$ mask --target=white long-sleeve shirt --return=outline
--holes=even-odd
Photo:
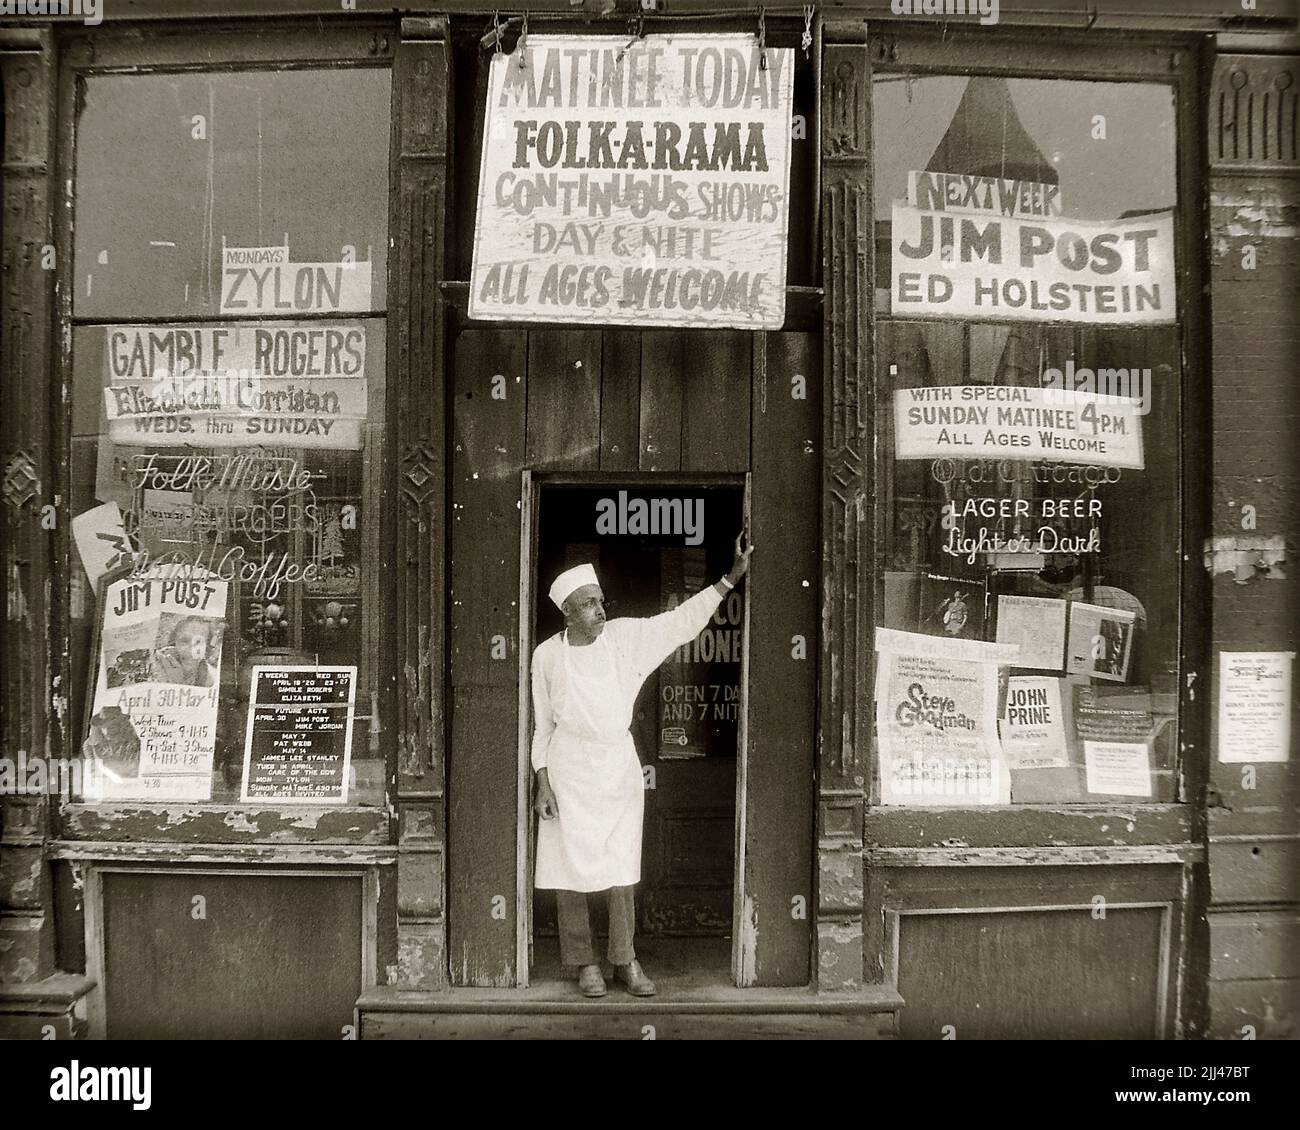
[[[723,598],[712,584],[671,610],[646,618],[625,617],[607,621],[602,633],[610,645],[621,694],[613,717],[622,725],[618,733],[582,735],[612,741],[629,729],[637,696],[646,678],[679,647],[691,642],[706,625]],[[538,645],[532,656],[531,677],[535,727],[531,747],[531,764],[536,771],[547,767],[547,750],[567,699],[562,649],[562,633],[557,633]],[[589,653],[588,646],[571,649],[578,654]]]

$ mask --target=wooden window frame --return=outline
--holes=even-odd
[[[1195,692],[1208,686],[1208,590],[1198,551],[1205,535],[1210,493],[1208,468],[1192,466],[1190,455],[1208,435],[1208,387],[1199,378],[1208,365],[1207,306],[1202,284],[1207,276],[1202,243],[1206,185],[1201,97],[1205,84],[1204,44],[1196,36],[1149,33],[1080,33],[1062,29],[1047,42],[1033,29],[962,29],[872,24],[867,30],[872,72],[1157,83],[1171,87],[1175,112],[1177,326],[1182,354],[1178,478],[1182,569],[1179,581],[1179,726],[1178,801],[1167,803],[1098,802],[967,807],[868,806],[865,813],[864,842],[903,849],[953,840],[975,849],[1050,844],[1125,848],[1131,845],[1196,842],[1204,837],[1203,791],[1208,769],[1207,694]],[[880,511],[873,527],[873,605],[883,605],[883,571],[878,556]],[[1102,812],[1113,817],[1104,833],[1096,820]]]
[[[400,20],[368,16],[322,25],[318,20],[290,19],[271,26],[246,20],[203,23],[175,20],[142,26],[59,29],[55,152],[62,191],[54,202],[55,248],[60,262],[74,265],[76,134],[81,79],[88,76],[164,73],[197,74],[342,69],[394,70],[394,49],[400,39]],[[396,831],[388,805],[299,805],[247,804],[237,800],[80,802],[67,793],[59,797],[54,852],[80,854],[93,842],[109,855],[121,840],[156,844],[171,860],[202,859],[207,844],[243,845],[243,858],[291,863],[299,860],[303,845],[350,844],[366,850],[389,843]],[[396,492],[396,472],[387,454],[398,397],[388,395],[377,450],[369,453],[364,479],[382,523],[376,540],[381,548],[392,543],[394,520],[386,503]],[[124,319],[75,316],[73,284],[58,285],[54,314],[53,378],[62,388],[73,388],[72,328],[99,325]],[[386,340],[385,380],[391,392],[401,279],[391,247],[396,218],[390,207],[385,307],[348,316],[384,320]],[[392,696],[380,647],[374,681],[382,721],[381,748],[389,779],[395,760]],[[50,437],[59,496],[70,499],[70,420],[56,420]],[[74,569],[81,569],[70,544],[69,523],[60,523],[53,565],[55,585],[66,594]],[[399,93],[395,77],[390,101],[388,181],[392,200],[398,159]],[[82,674],[69,666],[70,624],[58,620],[51,641],[65,681]],[[65,723],[64,743],[79,755],[83,732],[80,718]],[[390,600],[372,579],[364,593],[368,599]],[[219,314],[205,314],[200,321],[224,321]],[[177,321],[182,319],[140,317],[134,321]]]

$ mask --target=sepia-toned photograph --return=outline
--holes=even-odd
[[[1,0],[0,545],[0,1039],[98,1045],[108,1058],[53,1049],[32,1101],[103,1101],[170,1112],[181,1041],[390,1042],[873,1042],[911,1071],[911,1042],[956,1042],[940,1109],[1005,1062],[1004,1041],[1027,1044],[1028,1103],[1050,1103],[1055,1041],[1083,1044],[1068,1083],[1094,1105],[1250,1102],[1276,1083],[1265,1046],[1300,1038],[1300,831],[1295,754],[1300,391],[1300,29],[1293,0],[531,0],[509,9],[467,0]],[[422,1079],[424,1060],[396,1060],[389,1074]]]

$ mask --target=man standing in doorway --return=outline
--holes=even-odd
[[[589,892],[608,891],[609,917],[608,959],[632,995],[653,996],[656,987],[637,962],[633,946],[634,922],[633,885],[639,881],[644,800],[642,773],[630,729],[634,703],[645,680],[675,649],[693,640],[746,571],[753,548],[743,532],[736,538],[733,565],[725,576],[669,611],[647,618],[620,618],[606,622],[601,587],[591,564],[579,565],[558,575],[548,593],[565,617],[566,629],[541,643],[533,653],[531,671],[535,724],[530,760],[537,773],[536,807],[539,817],[535,887],[556,890],[562,964],[579,967],[579,988],[585,996],[600,997],[607,991],[593,947],[586,899]]]

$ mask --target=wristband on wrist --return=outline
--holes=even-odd
[[[730,581],[725,573],[720,579],[720,583],[728,590],[734,589],[735,585]]]

